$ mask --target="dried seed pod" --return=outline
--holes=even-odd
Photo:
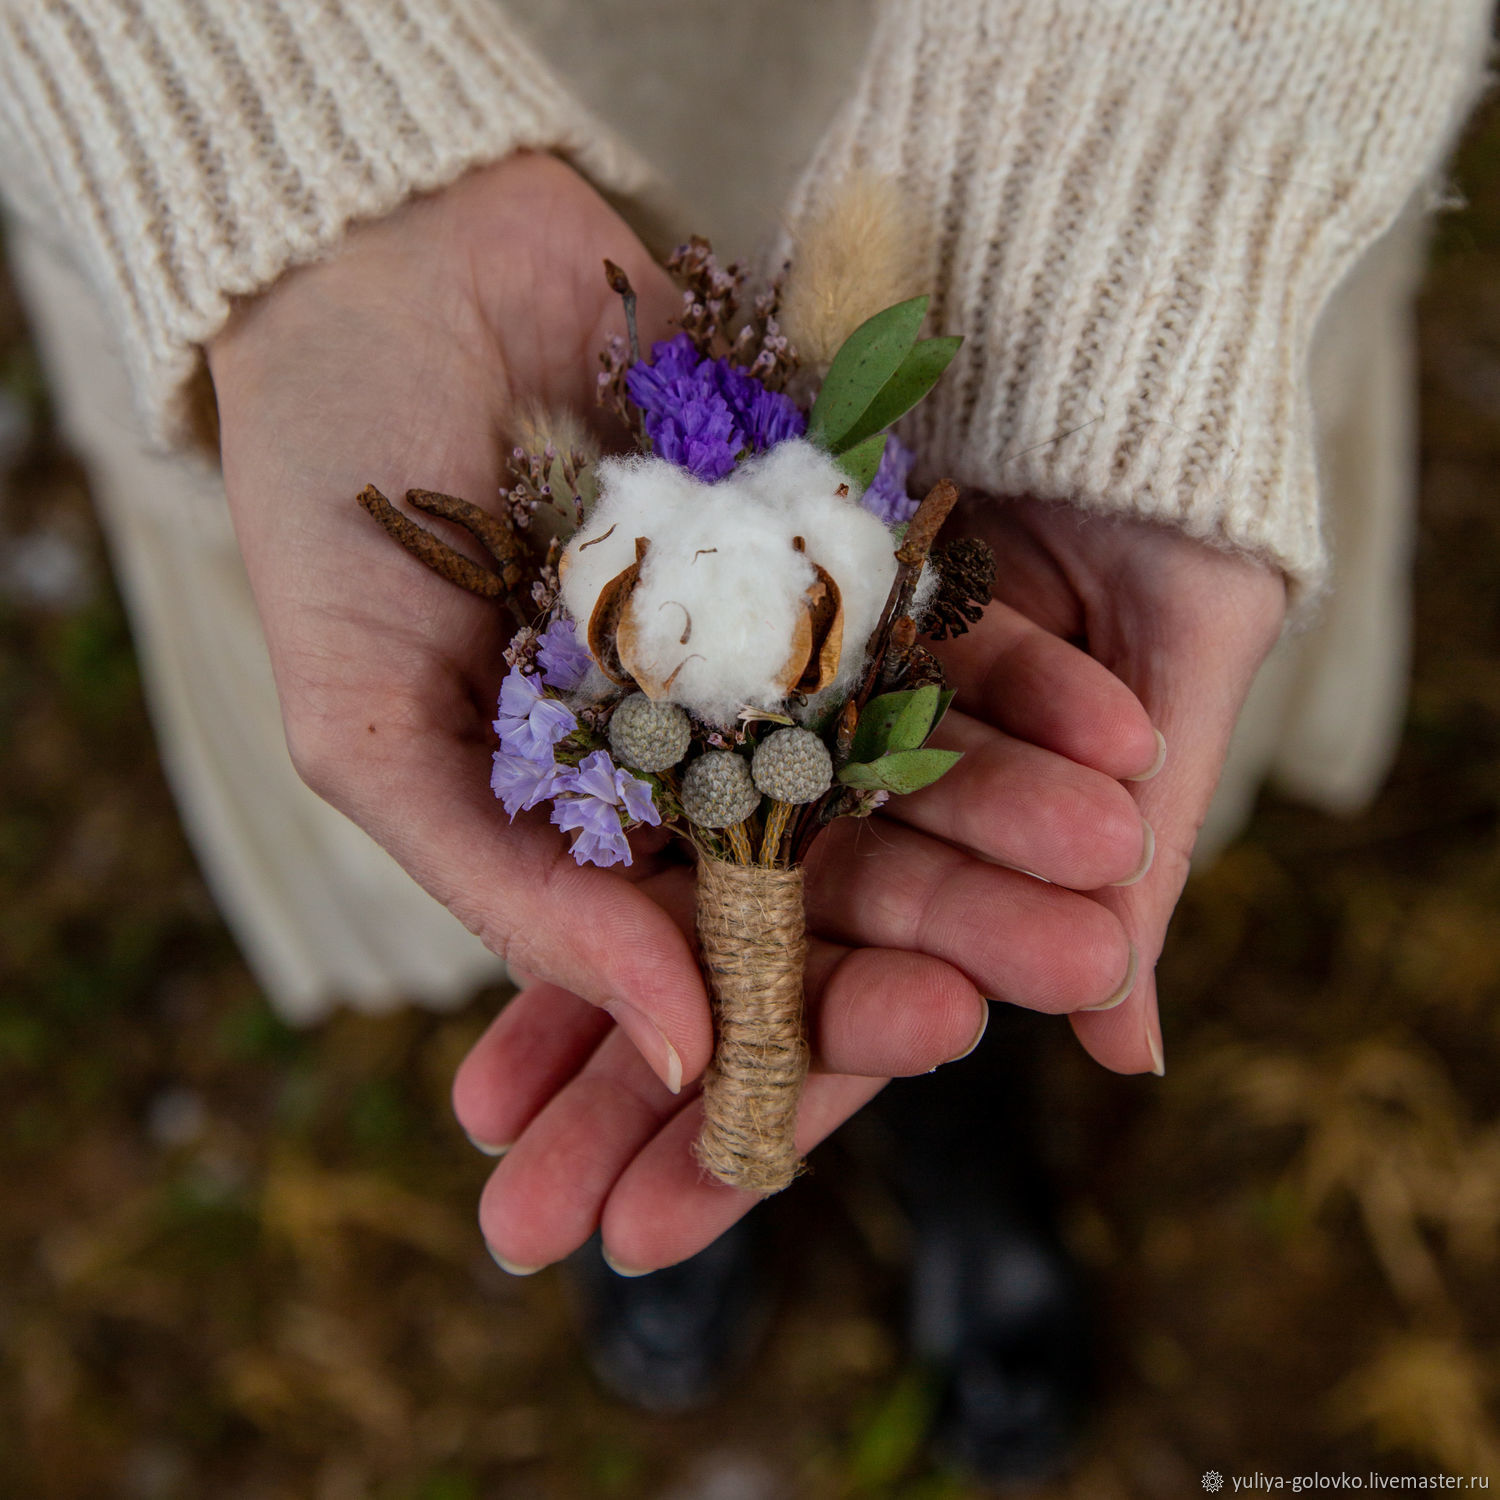
[[[832,781],[832,761],[828,748],[818,735],[805,729],[795,727],[776,730],[759,743],[752,758],[752,778],[760,792],[782,803],[798,805],[813,801],[827,791]]]
[[[815,581],[807,595],[809,617],[812,635],[812,646],[807,664],[796,685],[797,691],[808,694],[816,693],[831,683],[837,674],[842,650],[844,623],[844,613],[841,593],[834,579],[821,565],[814,563]]]
[[[965,634],[971,625],[978,622],[992,597],[996,568],[993,551],[985,541],[975,538],[957,538],[933,549],[928,563],[938,570],[939,583],[921,623],[922,632],[940,640]]]
[[[676,705],[655,703],[643,693],[635,693],[628,696],[616,706],[610,718],[608,731],[611,747],[617,760],[634,769],[650,773],[662,771],[676,765],[686,754],[691,740],[691,726],[687,714]]]
[[[814,580],[803,597],[804,610],[797,618],[792,649],[777,682],[783,694],[818,692],[830,683],[837,673],[842,648],[844,617],[841,592],[832,576],[820,565],[813,562]]]
[[[639,577],[641,565],[649,546],[647,538],[636,538],[636,560],[605,584],[598,596],[587,626],[587,642],[590,653],[605,675],[618,684],[630,685],[633,679],[621,659],[617,641],[619,626]]]
[[[749,764],[744,757],[728,750],[714,750],[705,753],[688,764],[682,779],[680,799],[689,821],[703,828],[720,829],[740,824],[757,809],[761,796],[753,781]]]

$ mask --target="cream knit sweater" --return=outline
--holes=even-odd
[[[1307,377],[1314,326],[1332,290],[1416,194],[1428,192],[1476,86],[1486,43],[1489,0],[890,0],[874,8],[871,41],[856,83],[793,198],[793,218],[855,162],[899,177],[930,255],[934,327],[968,336],[961,358],[910,428],[925,465],[973,484],[1162,520],[1208,541],[1270,558],[1306,593],[1324,576]],[[650,170],[566,90],[491,0],[0,0],[0,180],[11,203],[81,265],[107,304],[152,434],[169,443],[184,440],[201,347],[226,320],[231,298],[264,290],[288,267],[330,251],[348,225],[523,146],[557,151],[618,200],[646,200]]]

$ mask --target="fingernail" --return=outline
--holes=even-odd
[[[623,1001],[611,1000],[602,1007],[625,1032],[653,1070],[672,1094],[677,1095],[682,1088],[683,1068],[679,1054],[659,1028],[639,1010]]]
[[[1128,887],[1142,879],[1150,869],[1153,862],[1156,842],[1154,831],[1150,824],[1142,818],[1143,836],[1143,851],[1141,863],[1135,872],[1125,879],[1111,883],[1116,887]]]
[[[1148,1015],[1146,1029],[1146,1039],[1152,1062],[1152,1072],[1159,1077],[1164,1076],[1164,1060],[1162,1044],[1157,1028],[1156,1022]]]
[[[1151,779],[1157,775],[1163,767],[1166,758],[1167,750],[1165,739],[1159,730],[1153,729],[1158,745],[1156,757],[1150,767],[1140,774],[1123,778],[1128,781],[1143,782]]]
[[[1121,1004],[1129,995],[1134,987],[1138,970],[1138,953],[1135,945],[1131,942],[1126,974],[1121,984],[1111,996],[1101,1003],[1081,1008],[1087,1012],[1098,1012],[1110,1010]]]
[[[613,1258],[608,1250],[601,1245],[600,1252],[602,1258],[608,1267],[616,1274],[624,1278],[635,1279],[651,1273],[649,1271],[630,1268],[618,1262]]]
[[[516,1277],[526,1277],[538,1273],[544,1266],[525,1266],[511,1262],[500,1256],[494,1248],[486,1242],[486,1247],[492,1259],[498,1267],[510,1275]]]
[[[950,1062],[957,1062],[969,1056],[976,1050],[986,1033],[990,1015],[990,1005],[987,999],[981,996],[981,1019],[978,1029],[971,1042],[965,1049],[948,1060]]]
[[[512,1143],[498,1144],[493,1144],[482,1141],[465,1131],[464,1134],[472,1147],[486,1156],[496,1158],[503,1156],[511,1147]]]

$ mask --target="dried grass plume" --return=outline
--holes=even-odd
[[[795,229],[792,266],[783,293],[778,321],[808,366],[827,366],[846,337],[870,316],[919,293],[922,267],[922,248],[893,180],[859,172],[847,179]]]
[[[514,440],[528,452],[540,455],[550,446],[559,454],[577,453],[586,464],[596,462],[600,452],[598,443],[580,416],[570,409],[561,407],[550,408],[533,401],[524,406],[513,418]]]

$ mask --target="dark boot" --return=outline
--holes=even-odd
[[[1090,1370],[1090,1324],[1080,1280],[1055,1231],[1047,1185],[1035,1150],[1037,1119],[1030,1086],[1034,1028],[1048,1019],[996,1005],[982,1046],[968,1058],[920,1079],[900,1081],[888,1090],[883,1112],[895,1148],[898,1191],[912,1219],[914,1239],[910,1316],[913,1353],[935,1373],[940,1395],[931,1444],[938,1456],[982,1478],[996,1481],[1040,1479],[1062,1468],[1073,1450],[1086,1417]]]
[[[578,1314],[588,1364],[603,1387],[621,1401],[653,1413],[679,1413],[709,1404],[748,1361],[765,1326],[768,1300],[760,1252],[760,1233],[753,1214],[738,1223],[703,1251],[677,1265],[638,1277],[621,1277],[603,1261],[597,1236],[565,1263],[566,1277]]]

